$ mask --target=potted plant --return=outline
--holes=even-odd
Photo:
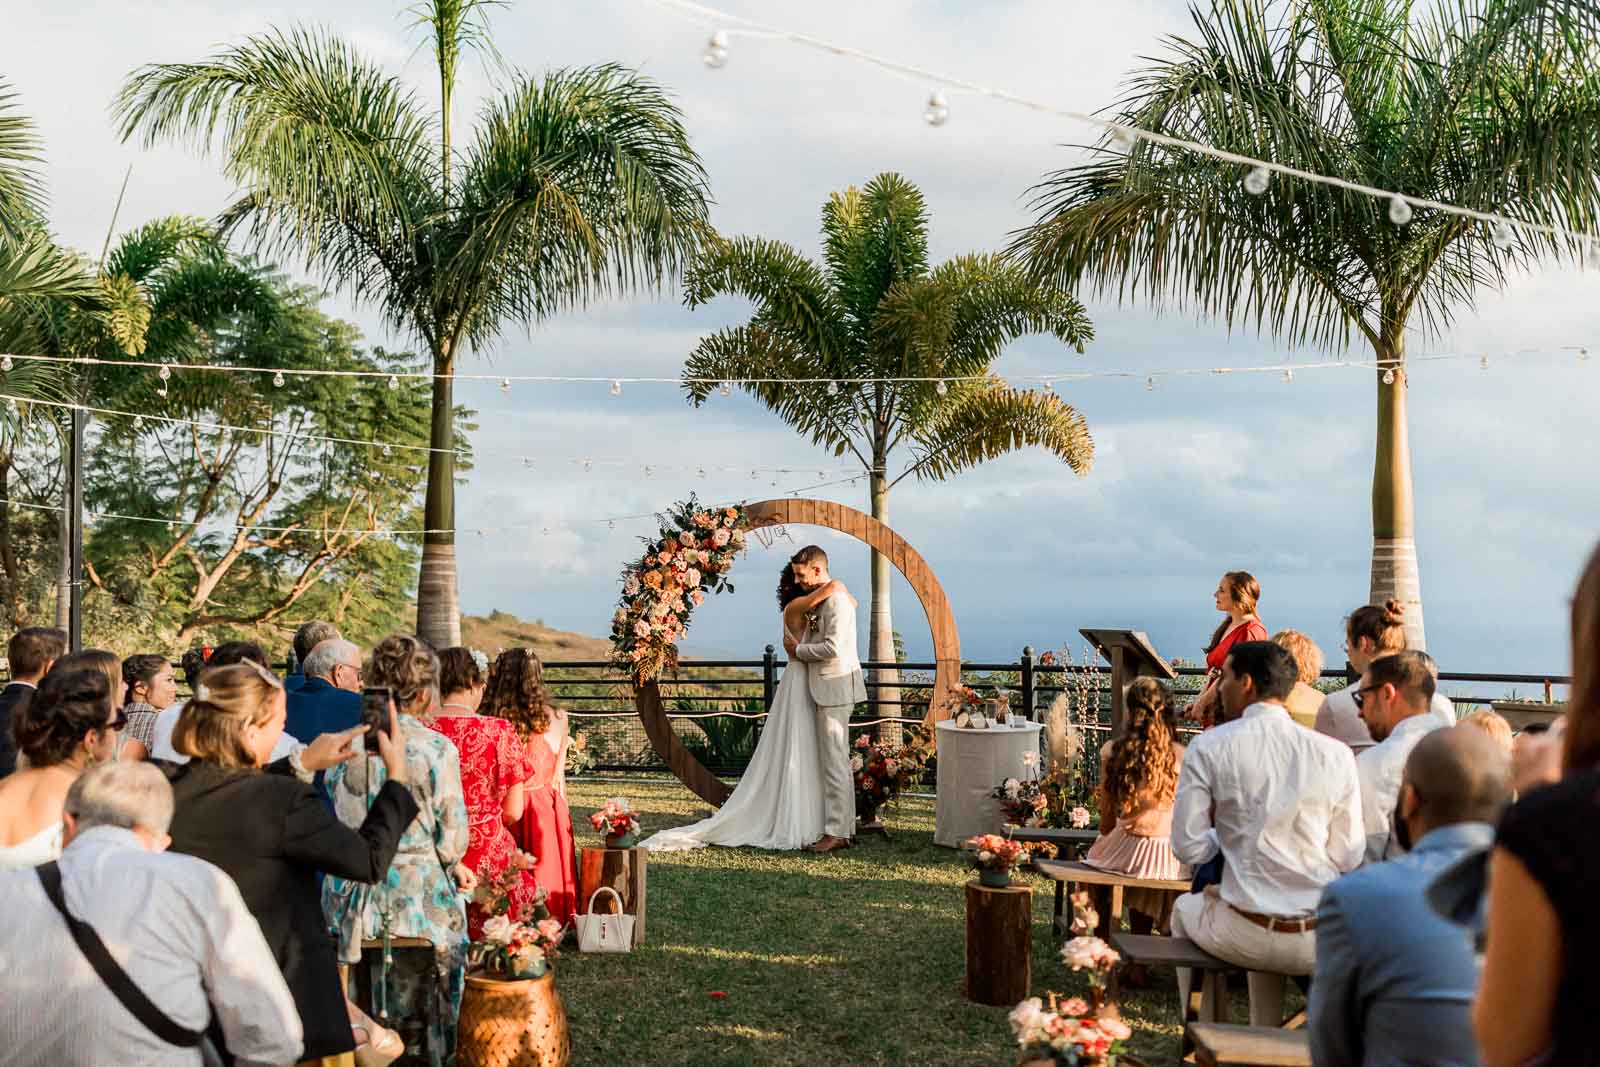
[[[1076,997],[1062,999],[1052,992],[1046,1002],[1037,997],[1028,998],[1014,1008],[1008,1018],[1020,1049],[1019,1067],[1112,1067],[1125,1049],[1124,1043],[1131,1035],[1131,1030],[1119,1017],[1097,1014],[1090,1003]]]
[[[636,813],[625,798],[609,798],[600,810],[589,816],[594,829],[604,834],[607,848],[624,849],[635,847],[641,827]]]
[[[1002,888],[1009,885],[1011,871],[1026,854],[1022,844],[994,834],[986,834],[969,839],[964,846],[971,855],[972,866],[979,871],[979,884],[992,888]]]

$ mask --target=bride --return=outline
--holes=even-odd
[[[717,813],[697,823],[660,832],[641,843],[651,851],[680,851],[708,846],[751,847],[773,850],[798,850],[821,837],[824,827],[824,805],[816,726],[817,710],[810,694],[805,664],[791,657],[781,678],[755,752],[737,787]],[[799,586],[792,563],[784,568],[777,588],[784,631],[800,641],[806,629],[805,616],[836,592],[847,592],[843,584],[833,579],[809,593]]]

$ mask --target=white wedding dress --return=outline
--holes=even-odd
[[[714,815],[695,824],[663,831],[643,841],[641,846],[651,851],[683,851],[707,846],[750,847],[772,850],[798,850],[822,837],[824,828],[824,804],[817,738],[817,710],[810,693],[806,664],[790,658],[775,693],[773,704],[751,762],[731,796]]]

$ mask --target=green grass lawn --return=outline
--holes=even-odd
[[[564,954],[556,970],[571,1022],[575,1064],[732,1065],[1013,1065],[1017,1056],[1003,1009],[980,1006],[963,999],[964,884],[970,876],[954,851],[933,846],[933,801],[912,799],[886,815],[893,839],[864,838],[856,848],[825,855],[712,849],[650,857],[646,943],[628,955]],[[696,820],[707,807],[674,780],[573,784],[569,789],[580,846],[599,843],[586,818],[607,796],[624,795],[640,810],[646,833]],[[1130,1050],[1152,1064],[1176,1063],[1179,1032],[1175,983],[1170,972],[1151,974],[1151,989],[1126,995],[1119,1006],[1135,1031]],[[1052,883],[1027,875],[1035,889],[1032,993],[1084,993],[1088,984],[1062,964],[1050,938]]]

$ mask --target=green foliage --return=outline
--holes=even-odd
[[[695,719],[694,724],[702,736],[685,735],[684,747],[706,767],[718,772],[742,771],[752,759],[762,731],[764,720],[729,716]],[[761,711],[760,703],[756,702],[755,711]]]

